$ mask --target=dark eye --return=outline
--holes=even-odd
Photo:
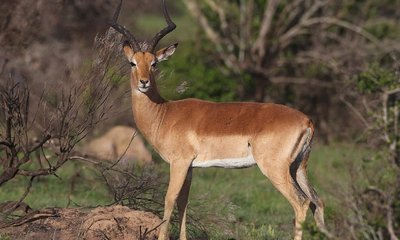
[[[156,67],[157,66],[157,62],[153,62],[151,65],[152,67]]]
[[[130,65],[133,67],[137,65],[133,62],[130,62]]]

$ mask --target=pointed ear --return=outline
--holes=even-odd
[[[178,45],[178,43],[176,43],[168,47],[161,49],[156,52],[156,57],[158,62],[164,61],[165,60],[173,54]]]
[[[130,45],[128,41],[125,41],[123,44],[123,50],[125,55],[130,62],[134,54],[134,52]]]

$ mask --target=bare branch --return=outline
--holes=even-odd
[[[288,3],[279,15],[278,19],[276,24],[278,28],[276,32],[278,36],[282,35],[283,32],[287,31],[291,24],[293,24],[294,19],[299,15],[301,11],[300,4],[303,3],[303,0],[295,0]]]
[[[149,230],[146,228],[144,232],[142,234],[141,225],[140,227],[139,234],[140,232],[139,236],[139,240],[145,240],[147,239],[149,234],[154,231],[162,225],[165,221],[164,219],[163,221],[162,221],[157,225],[153,228]]]
[[[228,25],[226,18],[225,10],[221,7],[223,5],[219,5],[213,0],[205,0],[205,1],[210,7],[213,11],[217,12],[218,15],[220,20],[221,28],[225,33],[226,29],[227,31]],[[220,1],[219,4],[222,4]]]
[[[208,20],[201,11],[197,1],[191,0],[187,0],[183,2],[185,3],[189,11],[192,15],[199,23],[205,32],[207,37],[215,44],[218,52],[221,56],[221,58],[228,67],[233,71],[239,72],[239,69],[237,69],[237,61],[236,56],[231,53],[225,50],[223,46],[227,44],[232,44],[231,42],[227,42],[221,37],[219,33],[212,28]]]
[[[43,139],[30,149],[28,150],[28,154],[29,154],[35,151],[44,145],[47,141],[51,139],[51,135],[49,134],[48,134],[44,137],[43,138]]]
[[[240,19],[239,48],[238,59],[242,66],[243,65],[246,58],[246,52],[250,47],[251,41],[252,19],[254,7],[254,0],[241,0],[240,3]]]
[[[0,229],[3,228],[10,226],[20,226],[27,223],[32,222],[37,220],[42,219],[53,217],[60,217],[59,213],[53,208],[45,208],[47,209],[33,211],[22,217],[16,220],[11,222],[11,223],[0,225]]]
[[[264,58],[266,50],[266,47],[267,35],[270,30],[272,24],[272,20],[275,14],[278,4],[279,0],[269,0],[265,8],[263,18],[259,32],[258,36],[253,46],[252,51],[252,52],[257,54],[259,62],[261,62],[260,60]]]
[[[379,45],[379,40],[371,34],[366,31],[361,27],[344,20],[335,18],[333,17],[317,17],[315,18],[311,18],[307,20],[304,21],[302,25],[308,27],[317,24],[325,24],[336,25],[345,28],[354,32],[362,36],[373,43]]]
[[[10,148],[13,146],[7,141],[0,141],[0,145],[3,145]]]
[[[223,41],[221,37],[218,32],[214,31],[214,30],[209,23],[206,17],[203,15],[197,2],[192,0],[186,0],[188,1],[184,1],[188,9],[193,16],[198,20],[199,20],[199,23],[203,28],[206,34],[211,41],[217,45],[221,45]]]
[[[348,101],[346,100],[344,96],[340,96],[340,100],[344,103],[345,103],[348,108],[358,117],[368,130],[369,129],[371,128],[371,127],[369,123],[365,118],[361,112]]]
[[[109,168],[110,169],[117,165],[122,159],[126,154],[133,141],[137,134],[137,130],[136,129],[134,133],[133,133],[129,143],[123,153],[119,158],[120,159],[116,159],[118,160],[114,162]]]
[[[393,204],[393,197],[390,197],[394,195],[393,194],[392,192],[391,196],[388,197],[388,199],[386,207],[387,215],[386,213],[387,224],[387,228],[390,236],[390,240],[399,240],[399,239],[396,235],[394,227],[394,216],[395,218],[393,211],[394,211],[392,206]]]
[[[279,76],[275,77],[271,77],[270,80],[272,83],[279,84],[294,84],[305,85],[316,86],[324,88],[334,88],[334,84],[330,82],[325,82],[318,79],[312,79],[297,77],[290,77],[282,76]]]
[[[78,156],[71,156],[67,158],[70,160],[78,160],[90,163],[96,165],[100,165],[101,163],[92,159],[86,157]]]
[[[26,188],[24,193],[17,202],[14,203],[13,206],[12,206],[3,213],[6,214],[6,215],[11,213],[18,208],[18,207],[24,200],[27,196],[31,189],[35,176],[32,176],[29,181],[28,186]]]
[[[311,8],[310,8],[305,12],[301,15],[300,19],[297,24],[294,25],[289,29],[282,35],[279,38],[279,42],[282,49],[288,46],[291,42],[293,38],[299,35],[307,33],[306,29],[304,29],[306,23],[320,8],[324,6],[326,2],[321,1],[317,0],[318,1],[315,1]],[[290,7],[294,7],[299,7],[296,5],[294,5]]]

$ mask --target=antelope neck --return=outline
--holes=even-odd
[[[158,130],[163,120],[163,118],[166,112],[166,107],[165,103],[168,102],[160,96],[153,81],[151,88],[145,93],[140,92],[138,89],[132,86],[132,109],[135,123],[139,130],[150,143],[153,147],[157,136]]]

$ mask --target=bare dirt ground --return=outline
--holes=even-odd
[[[84,209],[70,208],[63,209],[59,208],[43,209],[44,210],[30,212],[27,216],[20,219],[11,226],[0,228],[0,235],[7,236],[11,239],[24,239],[35,240],[50,239],[67,240],[80,239],[84,240],[99,239],[128,240],[136,239],[140,240],[149,239],[155,239],[158,235],[161,219],[151,213],[133,210],[126,207],[117,205],[109,207],[99,207],[89,211]]]

